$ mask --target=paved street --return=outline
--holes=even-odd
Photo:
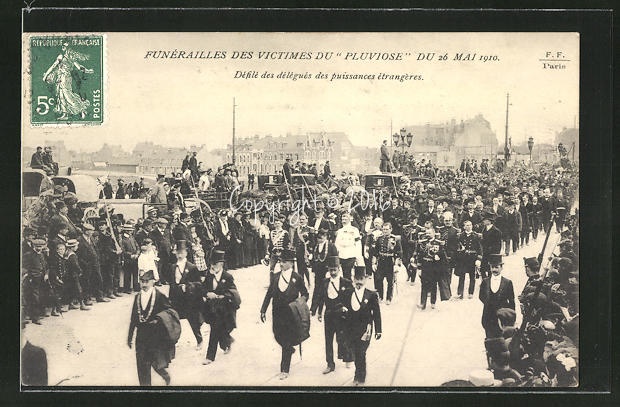
[[[407,275],[398,275],[398,291],[391,305],[382,304],[383,336],[379,341],[372,340],[367,356],[368,365],[367,386],[437,386],[452,379],[467,379],[470,371],[487,367],[483,341],[484,333],[480,324],[482,305],[478,299],[477,286],[474,298],[469,300],[439,302],[436,310],[419,311],[415,306],[420,294],[419,278],[413,287],[405,282]],[[320,374],[325,366],[323,324],[313,318],[310,338],[302,344],[302,360],[298,349],[293,356],[290,377],[284,381],[278,380],[280,351],[271,331],[271,308],[265,325],[259,321],[259,310],[267,285],[268,269],[261,265],[232,271],[243,300],[238,316],[238,327],[232,334],[236,340],[230,353],[226,355],[219,351],[215,362],[207,367],[200,364],[205,356],[209,325],[203,325],[202,330],[205,339],[202,351],[198,351],[187,320],[182,321],[182,335],[177,345],[176,356],[169,369],[173,385],[200,386],[347,386],[352,384],[354,369],[346,369],[344,363],[337,362],[335,372],[327,375]],[[134,351],[125,346],[133,296],[126,295],[109,303],[96,304],[89,312],[71,311],[60,317],[45,318],[40,326],[28,324],[23,332],[26,338],[47,351],[50,385],[95,385],[138,386]],[[537,256],[545,237],[539,235],[539,239],[504,260],[504,275],[513,281],[516,294],[520,293],[526,279],[523,269],[523,257]],[[553,248],[559,236],[553,233],[547,247]],[[163,385],[163,381],[153,371],[153,385]],[[458,278],[453,278],[452,289],[456,293]]]

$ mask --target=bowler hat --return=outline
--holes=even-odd
[[[488,263],[491,265],[499,265],[503,264],[502,259],[502,255],[500,254],[489,254],[488,257]]]
[[[327,266],[329,269],[338,268],[340,264],[339,257],[337,256],[329,256],[328,259]]]

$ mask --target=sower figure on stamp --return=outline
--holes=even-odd
[[[272,309],[273,327],[273,331],[275,339],[282,348],[282,351],[279,380],[283,380],[288,378],[292,354],[294,353],[294,346],[297,342],[297,333],[295,329],[293,317],[289,304],[301,296],[307,301],[309,295],[304,283],[303,278],[297,273],[293,271],[293,264],[295,260],[295,253],[288,249],[282,251],[280,258],[281,271],[272,275],[269,287],[265,296],[260,312],[260,317],[263,324],[266,320],[265,314],[270,303],[273,299]]]
[[[225,258],[225,253],[222,251],[214,251],[211,259],[212,263],[208,274],[204,283],[203,292],[204,305],[203,309],[203,313],[205,320],[211,327],[206,358],[202,363],[206,366],[215,360],[218,344],[225,354],[229,353],[234,339],[229,333],[236,328],[236,311],[239,307],[240,303],[240,298],[232,275],[223,270]]]
[[[139,382],[141,386],[151,386],[151,366],[164,380],[166,385],[170,385],[170,376],[166,369],[175,355],[175,344],[180,334],[180,324],[176,312],[172,309],[167,297],[154,288],[154,272],[150,269],[140,276],[141,293],[136,294],[133,305],[128,335],[127,344],[131,349],[134,331],[137,330],[135,341],[136,359]]]
[[[350,348],[353,353],[355,362],[355,372],[353,385],[357,386],[364,385],[366,378],[366,353],[369,346],[374,326],[376,340],[380,340],[382,333],[382,329],[380,308],[378,296],[376,292],[365,288],[366,276],[364,267],[355,267],[353,288],[346,292],[343,297],[346,301],[344,306],[347,310],[345,328],[345,335]]]
[[[318,291],[315,290],[318,298],[313,302],[311,310],[313,316],[318,308],[318,320],[322,322],[323,306],[325,305],[324,321],[325,331],[325,346],[327,367],[322,374],[327,374],[335,370],[333,342],[335,335],[338,348],[338,359],[343,360],[348,368],[353,359],[352,355],[344,336],[344,326],[346,313],[347,309],[343,305],[346,301],[345,296],[345,292],[350,294],[352,290],[352,281],[341,276],[339,261],[338,255],[328,257],[327,266],[329,274],[321,283]]]

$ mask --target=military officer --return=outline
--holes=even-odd
[[[458,238],[460,230],[453,226],[454,217],[452,212],[444,212],[443,216],[444,226],[439,228],[440,238],[445,244],[445,251],[447,258],[447,267],[439,277],[439,289],[441,302],[451,299],[451,282],[452,272],[455,266],[456,254],[458,247]]]
[[[347,343],[344,339],[344,319],[346,310],[343,305],[346,301],[344,297],[346,291],[351,292],[352,286],[352,281],[342,277],[340,271],[339,256],[330,256],[327,261],[328,265],[329,276],[322,281],[318,292],[318,300],[314,303],[311,311],[313,315],[318,307],[318,320],[322,322],[323,307],[325,304],[325,319],[324,323],[325,331],[325,346],[327,367],[322,374],[327,374],[335,370],[333,343],[335,335],[338,346],[338,359],[345,361],[347,368],[353,359]]]
[[[457,290],[457,299],[463,299],[464,290],[465,276],[469,275],[468,297],[470,300],[473,296],[475,285],[475,279],[476,269],[480,269],[483,250],[482,252],[481,236],[473,231],[473,225],[471,220],[466,220],[463,224],[463,229],[458,238],[458,250],[456,254],[455,273],[459,278]]]
[[[392,225],[388,222],[384,222],[382,229],[383,234],[374,242],[372,262],[375,273],[375,286],[378,292],[380,302],[383,302],[383,280],[387,279],[386,305],[390,305],[392,299],[394,278],[394,268],[395,262],[398,263],[402,262],[402,250],[400,238],[392,234]]]
[[[425,310],[429,292],[431,299],[431,308],[435,309],[437,293],[437,285],[442,274],[448,266],[447,259],[444,247],[444,242],[438,239],[439,235],[434,232],[434,229],[430,228],[426,233],[429,240],[423,244],[422,254],[420,258],[421,279],[422,283],[420,302],[418,309]]]

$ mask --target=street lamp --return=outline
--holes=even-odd
[[[392,140],[394,145],[398,147],[399,143],[400,144],[402,149],[402,153],[404,153],[405,149],[405,147],[410,147],[412,144],[413,139],[413,135],[410,131],[408,134],[406,130],[407,129],[403,128],[400,130],[400,134],[396,133],[392,135]]]
[[[532,151],[534,143],[534,141],[533,137],[529,137],[527,144],[528,145],[529,153],[529,158],[531,164],[532,156]]]

